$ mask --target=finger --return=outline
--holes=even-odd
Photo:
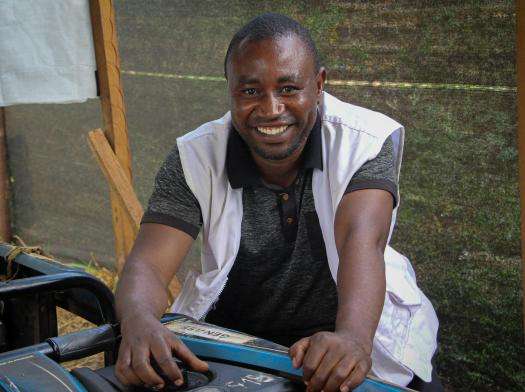
[[[323,388],[325,392],[332,392],[339,391],[345,381],[350,375],[356,363],[355,358],[348,356],[344,356],[341,360],[332,370]]]
[[[203,372],[208,371],[209,368],[207,363],[201,360],[186,347],[175,335],[171,335],[170,341],[172,349],[176,356],[191,367],[195,371]]]
[[[304,380],[309,382],[317,369],[327,351],[328,346],[324,344],[320,340],[315,341],[311,340],[310,345],[307,351],[303,360],[303,376]]]
[[[348,392],[352,390],[362,383],[371,367],[370,364],[364,361],[361,361],[356,364],[348,377],[341,386],[340,391],[343,392]]]
[[[323,390],[327,392],[324,388],[330,375],[332,371],[337,365],[345,354],[338,351],[332,350],[328,350],[319,364],[315,372],[311,378],[308,387],[309,390],[314,391],[319,391]]]
[[[144,384],[148,386],[163,386],[164,382],[162,378],[155,371],[151,366],[149,357],[150,355],[149,347],[143,346],[136,346],[132,348],[131,357],[131,366],[133,371],[136,375],[142,382]]]
[[[115,374],[118,380],[123,384],[127,386],[132,385],[139,385],[143,382],[135,375],[131,367],[131,352],[128,346],[124,344],[121,344],[119,350],[117,362],[115,368]]]
[[[172,355],[171,343],[165,341],[162,337],[158,337],[152,342],[151,351],[154,359],[159,367],[169,379],[173,381],[178,385],[182,385],[184,381],[182,374],[174,359]]]
[[[303,364],[303,360],[306,353],[308,349],[310,343],[310,339],[307,337],[303,338],[294,344],[289,350],[289,354],[292,359],[292,364],[294,368],[300,368]]]

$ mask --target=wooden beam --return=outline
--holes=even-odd
[[[117,196],[121,205],[125,207],[126,216],[132,224],[134,234],[136,237],[143,213],[142,207],[125,172],[112,149],[104,133],[101,129],[97,129],[88,133],[88,138],[90,146],[111,188]]]
[[[132,224],[134,236],[137,235],[143,213],[142,207],[125,173],[102,130],[96,129],[88,133],[88,138],[90,146],[111,188],[118,198],[121,205],[125,206],[125,210],[127,218]],[[170,284],[169,289],[172,301],[180,292],[181,286],[179,281],[175,275]]]
[[[521,246],[522,268],[522,301],[523,329],[525,332],[525,0],[516,0],[517,51],[516,55],[517,65],[517,84],[518,132],[519,171],[520,206],[521,214]]]
[[[116,26],[114,10],[112,0],[90,0],[90,8],[100,95],[103,118],[103,126],[105,134],[128,180],[132,185],[131,164],[131,155],[129,147],[128,134],[120,73],[120,61],[118,49]],[[130,251],[134,240],[134,231],[131,223],[125,219],[125,211],[114,191],[110,191],[115,242],[117,271],[120,271],[125,261],[125,258]]]
[[[0,241],[5,242],[10,242],[12,237],[10,218],[9,201],[9,176],[7,156],[6,127],[5,112],[4,108],[0,107]]]

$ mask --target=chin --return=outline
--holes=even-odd
[[[256,146],[253,149],[256,154],[262,158],[267,160],[278,161],[286,159],[293,155],[301,146],[301,144],[297,145],[293,145],[286,148],[278,149],[267,149]]]

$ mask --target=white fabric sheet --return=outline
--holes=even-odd
[[[88,0],[0,0],[0,106],[28,103],[59,103],[82,102],[89,98],[96,98],[96,88],[95,73],[96,67]]]

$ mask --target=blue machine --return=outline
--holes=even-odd
[[[198,373],[187,368],[183,363],[178,363],[183,371],[185,382],[184,386],[178,387],[168,382],[165,391],[186,391],[219,392],[240,390],[245,391],[304,391],[301,370],[293,368],[286,348],[268,341],[227,329],[193,320],[181,315],[168,315],[161,320],[170,329],[197,355],[208,362],[210,370],[204,373]],[[60,366],[60,362],[82,358],[91,354],[116,348],[115,343],[118,339],[118,330],[110,325],[103,325],[92,329],[48,339],[43,343],[0,354],[0,391],[13,392],[39,391],[44,392],[116,392],[149,391],[141,387],[126,387],[116,379],[113,364],[99,369],[77,368],[70,372]],[[377,380],[367,379],[354,391],[361,392],[396,392],[407,390]]]
[[[252,366],[300,383],[303,375],[302,370],[293,367],[287,348],[266,340],[212,325],[196,321],[180,315],[173,315],[164,318],[163,321],[168,328],[174,331],[189,349],[199,357],[226,361],[240,364],[244,366]],[[376,379],[368,378],[353,391],[358,392],[391,392],[408,391],[409,389],[399,387]]]
[[[21,255],[7,263],[3,263],[11,251],[11,247],[0,244],[0,275],[6,276],[8,272],[1,267],[10,263],[9,270],[17,272],[8,279],[0,282],[0,392],[130,392],[149,391],[143,387],[128,387],[121,384],[114,375],[114,365],[120,338],[115,316],[112,293],[102,283],[90,275],[27,255]],[[161,321],[174,333],[198,356],[208,362],[210,371],[203,373],[195,372],[180,363],[185,382],[180,388],[167,380],[164,391],[198,391],[203,392],[250,391],[304,391],[301,370],[293,368],[286,347],[255,337],[191,319],[181,315],[166,315]],[[63,307],[99,325],[95,328],[56,337],[56,306]],[[77,368],[69,371],[59,364],[67,361],[84,358],[99,352],[105,352],[105,365],[99,369]],[[376,380],[368,378],[354,391],[361,392],[395,392],[408,390]],[[14,315],[27,314],[31,310],[30,317],[10,317]]]

